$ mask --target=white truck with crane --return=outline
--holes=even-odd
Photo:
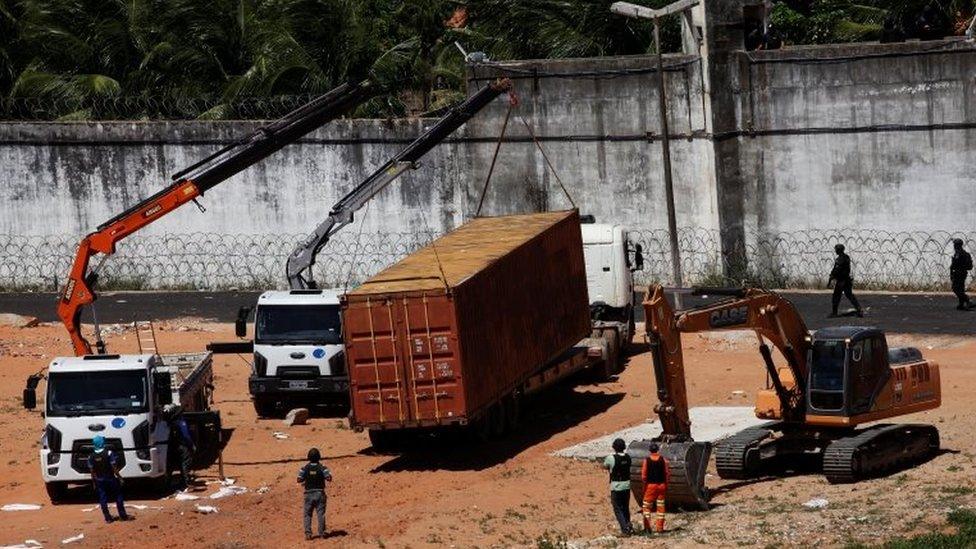
[[[376,95],[382,88],[367,80],[356,83],[345,83],[244,138],[234,142],[174,175],[172,184],[106,222],[81,240],[68,280],[58,300],[57,311],[69,333],[77,357],[57,357],[49,365],[45,405],[45,426],[40,455],[42,473],[53,501],[58,499],[66,484],[88,479],[87,460],[94,435],[103,434],[111,447],[121,450],[125,462],[120,474],[126,479],[156,479],[168,472],[166,446],[170,429],[161,407],[169,400],[182,402],[198,449],[219,442],[219,417],[208,409],[212,384],[212,353],[185,355],[160,355],[154,352],[131,355],[108,355],[93,312],[96,354],[82,332],[81,317],[85,306],[94,302],[99,269],[115,251],[117,242],[189,202],[194,201],[212,188]],[[28,377],[23,403],[30,409],[37,406],[36,389],[43,376],[39,373]],[[97,253],[103,256],[93,269],[89,265]]]

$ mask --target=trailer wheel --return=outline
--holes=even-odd
[[[67,484],[62,482],[50,482],[45,484],[45,488],[48,496],[52,504],[58,504],[63,500],[67,489]]]
[[[503,400],[503,407],[505,411],[505,419],[507,430],[511,432],[518,430],[521,420],[521,409],[521,398],[518,392],[514,392]]]
[[[253,402],[255,411],[258,417],[263,418],[271,418],[276,414],[277,410],[275,401],[262,397],[255,396]]]
[[[401,440],[399,431],[390,430],[369,430],[368,435],[371,445],[374,451],[382,452],[396,448]]]

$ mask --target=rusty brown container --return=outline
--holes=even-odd
[[[354,428],[387,429],[465,424],[483,417],[492,406],[517,391],[528,378],[589,333],[590,323],[579,215],[574,211],[477,218],[379,273],[343,297],[343,329],[349,373]]]

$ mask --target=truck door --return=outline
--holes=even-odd
[[[589,300],[591,304],[600,302],[615,306],[615,275],[613,267],[613,244],[593,243],[584,245],[584,258]]]

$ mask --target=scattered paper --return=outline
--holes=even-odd
[[[127,508],[132,508],[138,510],[142,510],[149,509],[147,505],[136,504],[132,504],[126,503],[125,506]]]
[[[289,435],[285,433],[275,431],[277,432],[273,432],[273,434],[274,438],[283,440],[284,439],[288,439]]]
[[[224,497],[242,494],[248,491],[247,487],[239,486],[232,486],[225,486],[221,488],[216,492],[210,495],[210,499],[220,499]]]
[[[197,512],[203,514],[214,514],[218,512],[217,507],[213,506],[205,505],[201,505],[197,504],[195,507]]]
[[[266,493],[270,491],[270,487],[268,486],[261,486],[255,491],[257,492],[255,493],[262,494]]]
[[[829,503],[827,499],[821,498],[814,498],[804,503],[803,506],[809,509],[819,509],[826,508]]]
[[[37,549],[43,546],[37,540],[29,539],[24,542],[25,543],[13,545],[0,546],[0,549]]]
[[[37,504],[32,504],[14,503],[12,504],[5,504],[0,510],[5,511],[32,511],[41,509],[41,505]]]
[[[175,499],[178,501],[182,501],[195,500],[200,498],[198,496],[184,492],[176,493]]]
[[[63,539],[61,542],[63,544],[68,544],[80,541],[84,539],[85,535],[82,533],[78,534],[78,535]]]
[[[236,481],[236,479],[228,477],[221,481],[220,482],[222,485],[227,486],[234,485]]]

